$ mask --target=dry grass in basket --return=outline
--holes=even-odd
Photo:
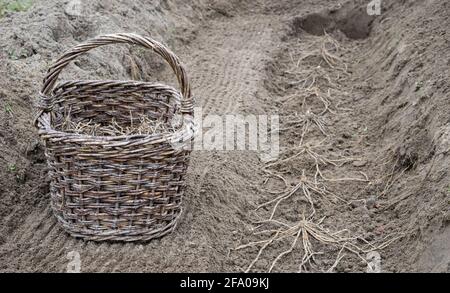
[[[162,133],[175,130],[169,124],[160,120],[151,119],[147,115],[141,114],[135,116],[134,118],[130,112],[130,121],[126,126],[119,124],[115,118],[113,117],[107,125],[94,122],[92,120],[86,121],[74,121],[70,114],[66,116],[61,126],[61,130],[67,132],[87,135],[98,136],[146,135],[150,135],[158,133]]]

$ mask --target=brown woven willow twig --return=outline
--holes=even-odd
[[[45,152],[49,166],[51,205],[58,220],[71,235],[89,240],[99,241],[104,240],[129,241],[147,240],[165,235],[173,230],[181,213],[181,201],[185,186],[185,177],[190,151],[193,135],[193,102],[189,83],[185,70],[176,55],[161,44],[149,38],[131,34],[113,34],[98,37],[77,46],[68,51],[49,68],[40,95],[39,113],[36,120],[40,136],[45,142]],[[139,45],[152,50],[164,58],[170,65],[176,75],[181,88],[181,92],[162,84],[137,81],[67,81],[55,85],[61,70],[77,57],[96,47],[117,43],[125,43]],[[72,119],[78,122],[92,122],[106,126],[112,121],[124,125],[130,122],[130,115],[137,117],[141,115],[170,124],[172,131],[142,135],[96,136],[62,131],[62,126],[69,112]],[[171,121],[179,116],[183,117],[174,129]]]

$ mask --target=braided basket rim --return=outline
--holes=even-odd
[[[40,136],[45,133],[68,138],[89,140],[89,142],[95,141],[104,142],[106,141],[111,142],[125,141],[134,142],[141,140],[147,141],[164,139],[165,140],[169,140],[179,136],[185,133],[191,133],[188,129],[194,127],[194,122],[191,120],[182,119],[181,124],[178,129],[172,132],[168,131],[150,134],[143,134],[107,136],[102,136],[76,133],[59,130],[56,129],[50,124],[49,117],[50,112],[41,112],[37,118],[39,131]],[[171,94],[175,96],[177,100],[181,101],[182,97],[181,93],[173,87],[168,85],[156,82],[150,82],[130,80],[69,80],[58,83],[52,91],[50,96],[53,96],[57,90],[64,86],[71,85],[71,84],[79,86],[89,86],[95,83],[106,85],[128,85],[137,87],[144,86],[151,88],[158,87],[168,91]],[[188,140],[192,137],[191,136],[184,138]]]

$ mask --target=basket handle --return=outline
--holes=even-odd
[[[178,57],[169,49],[160,43],[148,37],[144,37],[131,33],[121,33],[117,34],[112,34],[102,35],[78,45],[69,50],[52,65],[48,70],[43,83],[41,93],[44,97],[48,97],[55,84],[60,72],[74,59],[90,50],[100,46],[118,43],[124,43],[140,45],[146,48],[151,49],[165,59],[171,67],[176,76],[181,89],[182,98],[181,105],[181,112],[183,113],[192,115],[193,109],[193,100],[191,96],[191,90],[189,80],[185,70]]]

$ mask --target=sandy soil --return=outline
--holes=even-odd
[[[0,19],[0,243],[0,271],[65,272],[70,260],[67,256],[70,251],[80,252],[83,272],[195,272],[254,271],[327,271],[342,272],[365,271],[372,259],[365,254],[375,250],[381,257],[381,270],[388,272],[418,271],[448,272],[450,259],[449,222],[450,179],[447,169],[450,163],[449,89],[450,3],[444,0],[412,1],[382,1],[382,15],[369,16],[366,12],[367,1],[260,0],[247,3],[240,1],[153,1],[84,1],[81,16],[70,15],[66,1],[36,1],[25,12],[6,11]],[[71,238],[59,227],[49,207],[49,193],[43,147],[32,124],[34,106],[42,79],[50,62],[71,46],[96,35],[114,32],[134,32],[151,36],[166,43],[185,63],[192,82],[196,103],[207,114],[280,114],[281,128],[281,159],[271,166],[261,161],[257,153],[244,151],[194,151],[188,174],[183,214],[175,233],[147,243],[93,243]],[[75,62],[62,78],[131,79],[133,64],[138,66],[140,78],[175,83],[168,66],[150,53],[123,46],[107,50],[97,50]],[[274,205],[256,208],[291,190],[301,182],[313,182],[316,174],[319,189],[310,191],[311,198],[300,190],[279,204],[272,218],[293,227],[284,239],[273,238],[274,233],[256,233],[262,230],[283,229],[266,223],[256,229],[255,222],[269,219]],[[311,146],[312,153],[294,156],[300,141]],[[307,116],[308,129],[305,122],[297,122],[308,110],[318,115]],[[316,253],[310,261],[301,262],[309,250]],[[325,237],[314,237],[312,230]]]

